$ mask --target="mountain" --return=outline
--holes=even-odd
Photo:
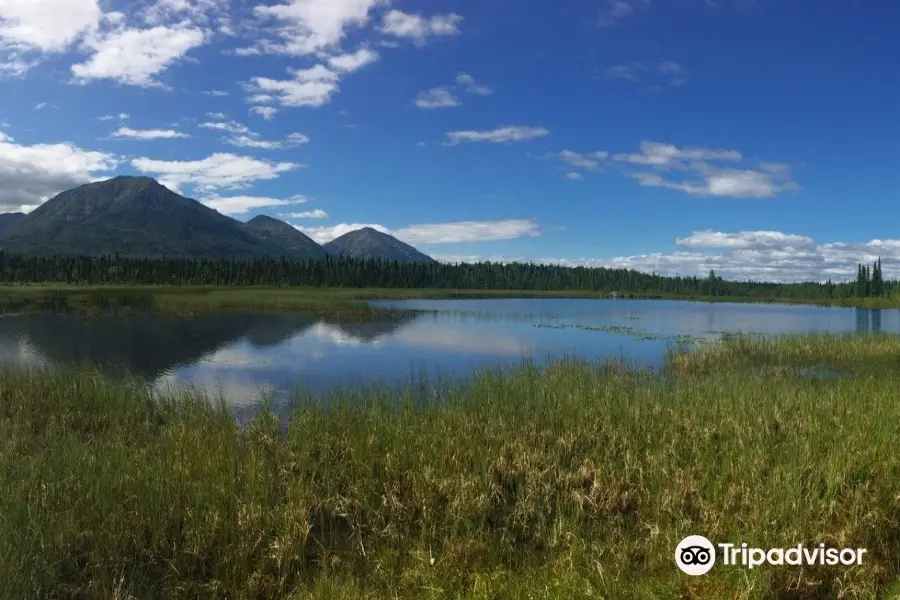
[[[259,237],[282,248],[287,251],[289,256],[300,256],[314,258],[324,258],[331,255],[328,251],[313,240],[286,222],[264,215],[259,215],[245,223],[244,227]]]
[[[20,222],[22,218],[26,216],[25,213],[18,212],[14,213],[4,213],[0,214],[0,230],[3,230],[10,226],[14,225],[19,222]]]
[[[325,244],[324,248],[336,255],[357,258],[374,258],[418,262],[436,262],[434,259],[420,252],[413,247],[387,234],[378,231],[372,228],[367,227],[343,235]]]
[[[293,242],[290,249],[281,247],[272,237],[257,234],[255,230],[198,202],[175,193],[148,177],[121,176],[105,181],[88,184],[60,193],[0,232],[0,249],[13,253],[30,255],[77,254],[97,255],[118,253],[123,256],[148,257],[190,257],[194,258],[282,256],[305,258],[322,255],[320,251]]]

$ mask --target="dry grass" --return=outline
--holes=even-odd
[[[0,374],[0,576],[7,598],[329,598],[669,598],[800,599],[896,597],[900,590],[900,376],[900,339],[885,336],[843,337],[810,336],[767,343],[738,337],[695,354],[673,355],[665,373],[634,372],[614,364],[557,363],[542,372],[528,366],[511,372],[483,372],[465,384],[433,388],[424,404],[419,391],[350,393],[327,411],[305,402],[283,429],[274,413],[265,411],[242,429],[225,406],[191,394],[153,398],[134,383],[114,384],[88,372]],[[826,543],[868,549],[867,560],[859,567],[761,567],[751,571],[717,565],[708,576],[690,578],[676,569],[672,555],[679,539],[693,534],[765,547]],[[821,379],[797,368],[820,365],[840,370],[841,376]]]

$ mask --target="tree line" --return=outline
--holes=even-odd
[[[673,277],[627,269],[571,267],[525,263],[470,263],[462,264],[420,263],[374,259],[334,258],[311,260],[264,258],[246,260],[133,258],[114,256],[21,256],[0,252],[0,284],[57,283],[82,285],[277,286],[413,288],[546,291],[555,290],[588,291],[619,295],[710,296],[758,298],[787,298],[816,300],[891,295],[895,282],[883,280],[880,259],[872,265],[859,265],[857,280],[845,283],[813,282],[784,284],[754,281],[726,281],[711,271],[708,277]]]

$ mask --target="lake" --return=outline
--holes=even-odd
[[[563,355],[592,359],[611,358],[646,365],[658,365],[667,348],[682,343],[693,344],[715,339],[724,333],[782,334],[815,331],[843,332],[900,331],[900,311],[818,307],[797,305],[711,303],[647,300],[527,299],[385,301],[372,304],[406,311],[382,320],[360,323],[295,315],[226,314],[185,317],[129,316],[86,320],[70,315],[7,315],[0,318],[0,363],[17,366],[91,364],[109,372],[134,374],[159,386],[190,383],[213,392],[223,391],[236,406],[257,404],[264,389],[281,403],[298,387],[321,391],[339,386],[402,383],[421,376],[461,377],[479,368],[515,365],[530,358],[539,364]]]

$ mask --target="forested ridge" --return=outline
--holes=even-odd
[[[859,265],[856,280],[848,283],[818,282],[781,284],[768,282],[726,281],[712,272],[706,277],[671,277],[624,269],[572,267],[518,263],[431,264],[373,259],[334,258],[317,260],[267,259],[231,260],[225,259],[140,259],[111,256],[100,257],[74,256],[28,257],[0,252],[0,284],[53,283],[96,285],[153,285],[284,286],[467,289],[483,290],[586,291],[626,295],[714,296],[759,298],[834,299],[891,295],[896,283],[882,279],[880,260],[870,266]]]

